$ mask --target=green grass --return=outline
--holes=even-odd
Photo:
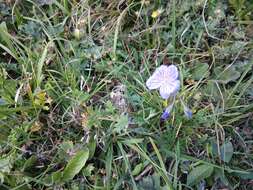
[[[1,0],[0,5],[0,170],[0,189],[74,189],[146,189],[160,190],[200,189],[252,189],[253,171],[253,154],[252,150],[253,128],[253,32],[253,2],[233,0],[226,1],[206,0],[139,1],[135,0],[111,1],[44,0],[6,1]],[[180,71],[181,88],[177,96],[171,116],[167,121],[163,122],[159,119],[166,105],[157,91],[149,91],[144,83],[158,66],[171,63],[176,64]],[[180,99],[193,110],[193,119],[186,119]]]

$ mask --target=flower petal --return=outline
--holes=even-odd
[[[177,95],[175,94],[179,91],[180,87],[180,81],[178,80],[176,80],[167,84],[164,84],[160,87],[159,92],[160,90],[160,94],[163,99],[167,99],[171,96]]]
[[[149,90],[151,90],[156,89],[160,87],[161,85],[161,80],[157,77],[156,77],[153,75],[147,80],[146,85]]]
[[[147,80],[146,85],[148,88],[149,89],[151,90],[159,88],[162,84],[163,80],[164,82],[164,78],[166,75],[167,72],[168,74],[168,67],[164,65],[163,65],[159,67],[158,67],[149,79]]]
[[[171,65],[166,67],[168,68],[165,70],[166,74],[166,77],[168,77],[172,80],[177,80],[179,75],[177,67],[175,65]]]

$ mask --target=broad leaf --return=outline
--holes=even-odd
[[[233,147],[232,143],[230,142],[226,143],[225,143],[221,146],[220,150],[221,154],[221,160],[223,160],[223,161],[228,163],[231,159],[233,155],[234,150]]]
[[[209,75],[209,70],[208,72],[209,65],[206,63],[197,63],[194,67],[192,71],[192,78],[196,80],[200,80],[200,79]]]
[[[241,179],[248,180],[246,179],[250,180],[253,180],[253,171],[245,171],[241,172],[233,172],[232,174],[241,178]]]
[[[223,184],[227,186],[231,189],[233,189],[232,186],[229,181],[225,174],[223,169],[216,168],[215,171],[214,177],[215,179],[219,179]]]
[[[146,177],[143,178],[138,184],[138,189],[141,190],[155,190],[163,188],[161,186],[159,175],[155,173],[156,174],[151,175],[153,176],[150,175]],[[168,187],[167,189],[169,189]]]
[[[82,168],[84,167],[87,160],[89,156],[89,151],[90,150],[86,149],[78,152],[69,162],[63,172],[62,181],[68,181],[74,178],[75,175],[79,173]]]
[[[200,165],[196,167],[191,171],[187,177],[187,184],[190,186],[192,186],[196,184],[202,180],[203,179],[210,177],[212,174],[214,169],[213,166],[207,165],[203,165],[205,164],[201,165]]]
[[[226,84],[232,81],[234,81],[240,77],[240,73],[234,69],[236,68],[234,67],[230,66],[232,67],[224,68],[220,67],[216,67],[214,70],[215,76],[216,74],[216,79],[218,82]]]

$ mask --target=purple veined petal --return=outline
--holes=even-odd
[[[179,75],[177,67],[174,65],[162,65],[155,70],[158,71],[159,77],[163,80],[168,80],[172,81],[177,80]]]
[[[165,71],[166,77],[167,77],[172,80],[177,80],[179,76],[179,73],[177,67],[174,65],[169,65]]]
[[[148,80],[147,79],[146,85],[150,91],[151,90],[156,89],[160,87],[165,79],[166,75],[167,72],[168,74],[168,67],[164,65],[160,65],[162,66],[158,67]]]
[[[153,74],[146,82],[146,85],[149,90],[157,89],[161,86],[162,82],[160,78],[156,75]]]
[[[159,90],[160,94],[163,99],[167,99],[171,96],[175,96],[178,91],[179,91],[180,87],[180,81],[178,80],[177,80],[167,83],[162,84],[162,85]]]

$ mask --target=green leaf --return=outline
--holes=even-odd
[[[0,157],[0,172],[5,173],[9,173],[11,170],[12,169],[15,156],[16,155],[12,154],[10,155],[9,155],[5,157]]]
[[[213,166],[207,165],[203,165],[205,164],[201,165],[200,165],[196,167],[191,171],[187,177],[187,185],[192,186],[196,184],[203,179],[210,177],[212,174],[214,169]]]
[[[52,183],[57,184],[61,182],[61,180],[63,173],[60,171],[55,171],[57,172],[53,172],[51,176],[52,177],[51,180],[52,178]]]
[[[221,160],[223,160],[223,161],[228,163],[231,159],[233,155],[234,150],[233,147],[232,143],[230,142],[223,144],[220,149],[221,155]]]
[[[121,131],[127,128],[128,124],[128,116],[123,114],[121,115],[119,116],[121,117],[119,117],[117,122],[114,127],[115,127],[114,130],[114,132],[120,133]]]
[[[158,174],[156,173],[154,174],[143,178],[138,184],[138,189],[141,190],[148,190],[148,189],[150,190],[161,189],[160,179]]]
[[[207,77],[209,74],[209,70],[208,72],[209,65],[206,63],[197,63],[194,67],[192,71],[192,78],[195,80],[199,80],[203,78],[203,77]]]
[[[235,172],[232,173],[233,175],[238,176],[242,179],[247,180],[247,179],[252,180],[253,180],[253,171],[245,171],[245,173]]]
[[[73,150],[74,146],[72,141],[63,141],[58,151],[58,156],[60,160],[68,161],[70,158],[69,152],[73,152]]]
[[[237,71],[236,71],[235,67],[231,67],[233,66],[226,68],[225,69],[221,67],[216,67],[214,70],[214,72],[216,76],[216,80],[221,83],[226,84],[232,81],[234,81],[240,77],[240,73]]]
[[[43,76],[42,70],[44,63],[45,62],[47,57],[46,58],[48,50],[48,45],[50,44],[47,44],[46,47],[45,47],[43,52],[38,62],[37,67],[37,72],[36,77],[37,87],[39,87],[41,82],[42,82]]]
[[[75,175],[79,173],[82,168],[84,167],[87,160],[89,156],[89,150],[87,148],[84,150],[82,150],[77,153],[69,162],[63,172],[62,181],[68,181],[73,179]]]
[[[216,84],[214,83],[216,82],[210,81],[209,80],[203,89],[201,89],[201,91],[204,95],[209,96],[214,99],[217,100],[221,98],[220,96],[219,89],[218,89]]]
[[[92,172],[95,168],[93,164],[89,164],[89,165],[85,167],[82,171],[83,176],[84,176],[88,177],[92,175]]]
[[[223,184],[227,186],[231,189],[233,189],[232,186],[229,181],[225,174],[223,169],[215,168],[215,170],[214,174],[215,172],[214,177],[216,179],[220,179]]]
[[[26,160],[23,166],[23,171],[29,171],[35,164],[37,160],[36,156],[32,155],[29,159]]]
[[[94,156],[96,149],[96,144],[97,146],[96,142],[97,141],[93,139],[95,138],[91,138],[88,144],[87,143],[87,147],[89,150],[89,158],[92,158]]]
[[[39,23],[37,23],[33,21],[28,21],[27,23],[21,26],[21,30],[25,35],[30,36],[33,38],[37,38],[41,37],[42,33],[42,29]]]
[[[8,45],[6,46],[1,43],[0,44],[0,48],[2,48],[3,49],[13,57],[16,59],[18,59],[17,52],[16,52],[10,37],[10,33],[9,35],[8,30],[5,22],[2,22],[0,25],[0,41],[2,40]]]
[[[0,183],[3,183],[4,181],[4,174],[0,172]]]
[[[143,163],[139,163],[141,164],[137,164],[132,172],[132,175],[135,176],[139,174],[142,170],[144,166]]]

